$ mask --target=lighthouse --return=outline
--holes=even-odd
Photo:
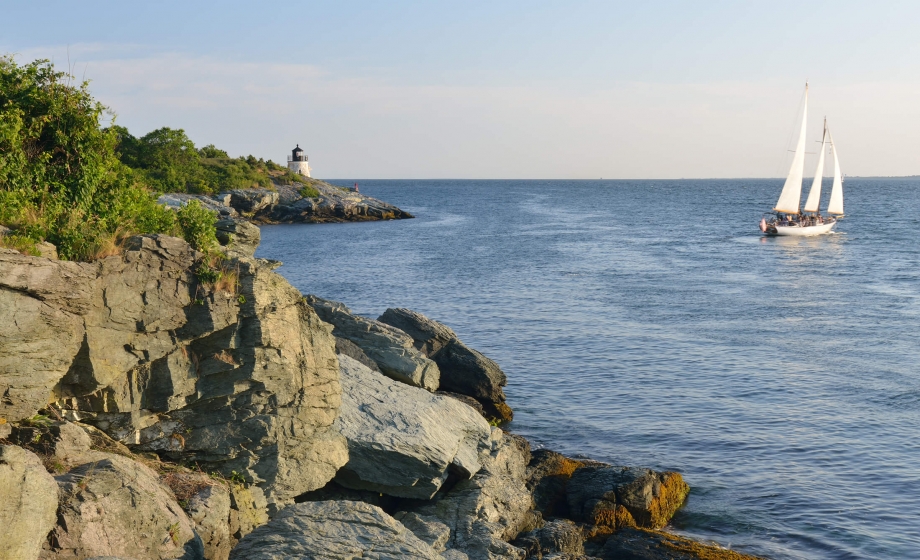
[[[311,177],[311,170],[308,162],[308,158],[298,144],[292,151],[292,155],[288,157],[288,169],[305,177]]]

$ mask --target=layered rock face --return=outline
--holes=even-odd
[[[400,382],[434,391],[440,386],[440,373],[437,365],[414,347],[413,339],[403,331],[383,323],[355,315],[344,304],[310,295],[306,298],[322,319],[334,326],[333,335],[348,340],[359,348],[367,358],[374,362],[382,373]]]
[[[511,420],[513,415],[511,408],[506,404],[503,389],[507,382],[505,374],[495,362],[473,349],[464,345],[450,328],[421,314],[405,308],[392,308],[386,310],[377,321],[393,326],[409,335],[413,340],[415,347],[438,365],[440,372],[439,390],[465,395],[475,398],[484,408],[487,414],[500,420]]]
[[[530,456],[530,446],[523,438],[504,433],[499,428],[493,428],[489,448],[481,455],[482,469],[469,480],[460,482],[435,501],[404,510],[418,515],[421,519],[445,524],[451,532],[445,546],[466,554],[471,560],[515,559],[524,558],[525,554],[523,550],[508,543],[520,533],[531,529],[541,521],[532,511],[532,497],[526,487],[526,469]]]
[[[223,264],[227,282],[222,290],[198,278],[211,273],[200,255],[179,239],[161,236],[132,237],[123,255],[91,263],[71,263],[0,253],[0,300],[14,313],[0,317],[0,392],[0,417],[12,420],[31,416],[53,396],[71,418],[91,423],[134,450],[154,452],[242,478],[263,488],[272,507],[279,508],[299,494],[323,486],[347,460],[346,440],[332,427],[340,404],[341,393],[332,331],[284,278],[271,271],[277,264],[251,257],[255,233],[242,225],[227,237],[227,252],[239,256]]]
[[[394,381],[346,356],[339,355],[343,394],[341,412],[334,425],[348,440],[349,460],[336,476],[336,481],[346,487],[374,491],[405,498],[430,499],[441,487],[450,473],[467,480],[480,469],[479,453],[489,446],[490,427],[482,417],[463,403]]]

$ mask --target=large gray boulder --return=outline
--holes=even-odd
[[[243,539],[231,553],[230,558],[234,560],[274,560],[307,559],[350,560],[360,558],[374,558],[380,560],[416,559],[421,560],[440,560],[441,556],[402,525],[379,508],[363,502],[343,501],[298,503],[283,510],[267,524],[257,529]]]
[[[524,559],[525,554],[523,550],[508,543],[522,532],[530,531],[540,523],[540,517],[533,514],[533,500],[526,486],[526,468],[530,458],[529,444],[523,438],[505,433],[497,428],[492,428],[491,448],[481,456],[482,468],[472,479],[460,482],[435,501],[405,509],[429,520],[434,519],[447,525],[450,530],[450,537],[446,544],[448,548],[464,553],[472,560]]]
[[[455,333],[448,327],[421,314],[405,308],[389,308],[379,317],[377,321],[393,326],[409,335],[413,340],[415,347],[436,363],[440,372],[440,390],[467,395],[476,399],[484,406],[488,415],[503,420],[511,420],[513,415],[505,400],[503,389],[507,382],[505,374],[495,362],[461,342]]]
[[[109,555],[129,557],[137,560],[204,559],[204,549],[191,521],[177,503],[171,491],[161,483],[156,473],[139,463],[117,455],[110,455],[105,459],[85,464],[57,478],[61,499],[57,517],[58,521],[49,540],[50,546],[42,552],[41,559],[83,558]]]
[[[324,486],[347,460],[346,440],[332,428],[341,397],[332,331],[284,278],[272,271],[279,263],[242,255],[221,265],[225,281],[212,283],[207,260],[181,239],[158,235],[129,238],[123,254],[88,263],[69,263],[6,253],[0,254],[0,306],[13,312],[0,314],[0,416],[12,421],[30,416],[54,398],[68,419],[88,422],[135,451],[154,451],[177,461],[197,462],[205,469],[240,476],[263,489],[271,507],[277,510],[301,493]],[[228,252],[240,238],[226,237]]]
[[[0,445],[0,528],[0,560],[33,560],[37,558],[48,533],[54,527],[58,502],[58,494],[57,485],[52,477],[45,469],[40,459],[33,453],[14,445]]]
[[[349,461],[337,474],[336,481],[345,487],[374,491],[407,498],[429,499],[438,491],[451,472],[467,480],[480,469],[480,452],[490,446],[490,428],[486,421],[469,407],[454,399],[431,394],[424,390],[396,382],[348,357],[340,355],[339,360],[343,393],[341,410],[335,426],[348,442]]]
[[[344,304],[310,295],[306,298],[319,315],[322,320],[333,325],[335,336],[349,340],[358,346],[366,356],[375,362],[382,373],[400,382],[434,391],[438,388],[440,375],[437,365],[414,347],[414,342],[412,338],[400,330],[383,323],[355,315]]]

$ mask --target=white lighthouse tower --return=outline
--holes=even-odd
[[[305,177],[311,177],[311,170],[308,162],[308,158],[298,144],[292,151],[292,155],[288,157],[288,166],[289,170],[300,174]]]

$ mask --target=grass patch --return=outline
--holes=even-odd
[[[298,192],[302,197],[307,198],[317,198],[320,196],[320,192],[316,188],[311,185],[304,185]]]
[[[14,234],[0,236],[0,247],[15,250],[25,255],[36,256],[40,256],[40,253],[37,247],[37,241],[26,236]]]

